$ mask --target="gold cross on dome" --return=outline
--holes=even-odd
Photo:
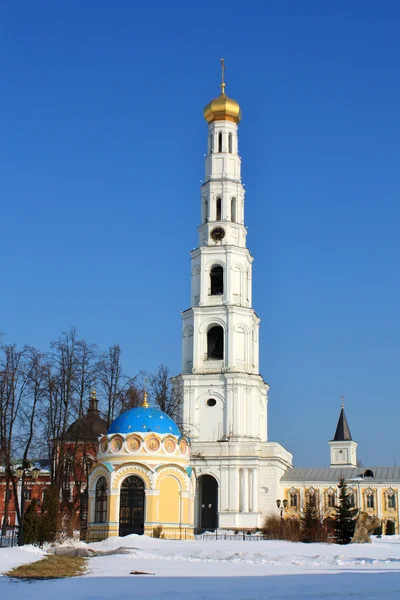
[[[222,70],[221,77],[221,95],[225,95],[225,69],[224,58],[222,58],[220,59],[221,65],[221,72]]]

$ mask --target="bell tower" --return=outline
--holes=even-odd
[[[201,188],[201,223],[198,228],[199,246],[191,252],[191,305],[183,312],[182,373],[172,380],[174,388],[183,398],[181,420],[192,441],[192,463],[199,479],[204,475],[214,477],[218,486],[218,521],[220,527],[258,527],[260,523],[260,509],[265,503],[265,498],[260,499],[260,487],[270,476],[259,470],[265,458],[269,455],[270,475],[277,466],[281,474],[291,463],[291,455],[279,445],[267,443],[267,418],[268,386],[259,373],[259,319],[252,306],[252,257],[246,246],[246,233],[244,210],[244,191],[241,175],[241,161],[238,151],[238,125],[242,117],[239,103],[225,95],[225,66],[222,59],[221,94],[205,106],[204,113],[208,128],[204,183]],[[201,508],[207,504],[198,498],[197,527],[206,527]],[[200,490],[208,489],[205,484],[200,486]],[[273,445],[274,457],[269,453]]]

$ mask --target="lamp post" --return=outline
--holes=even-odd
[[[41,470],[37,467],[30,469],[29,467],[29,463],[23,463],[15,469],[17,479],[21,481],[21,489],[20,512],[20,522],[18,534],[18,545],[23,547],[24,543],[24,525],[25,503],[25,481],[27,477],[31,477],[33,481],[37,480]]]
[[[212,503],[207,503],[209,504],[202,503],[201,506],[203,512],[204,510],[204,516],[202,519],[202,524],[204,524],[204,529],[207,530],[208,530],[208,521],[209,523],[208,511],[212,509]]]
[[[283,526],[283,518],[284,510],[287,508],[288,502],[285,498],[282,502],[280,499],[277,499],[276,502],[277,507],[280,512],[280,530],[281,536],[282,538]]]

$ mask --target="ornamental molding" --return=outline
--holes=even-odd
[[[190,479],[186,471],[182,468],[172,465],[163,465],[157,469],[154,475],[154,487],[159,486],[160,477],[170,475],[175,475],[182,487],[184,487],[185,491],[189,492]]]
[[[89,478],[89,482],[88,489],[93,487],[97,483],[97,479],[101,476],[105,477],[107,482],[107,486],[109,486],[110,482],[110,477],[109,479],[110,474],[108,470],[105,466],[100,463],[101,464],[96,464],[96,465],[90,474]]]
[[[152,481],[153,475],[151,470],[147,467],[141,465],[137,463],[130,463],[116,469],[113,474],[110,487],[114,489],[120,489],[122,481],[126,477],[130,475],[137,475],[143,479],[145,483],[145,487],[151,489],[153,488]]]

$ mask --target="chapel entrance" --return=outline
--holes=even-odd
[[[137,534],[142,535],[144,532],[145,508],[145,493],[144,482],[139,476],[129,476],[122,482],[120,494],[119,536],[125,536],[131,534]]]
[[[198,501],[198,519],[197,517],[198,529],[201,531],[213,531],[218,528],[218,484],[215,478],[209,475],[202,475],[197,479]]]

